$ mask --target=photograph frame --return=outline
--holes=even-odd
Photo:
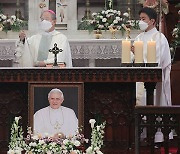
[[[48,102],[48,99],[47,94],[48,96],[47,90],[49,93],[50,89],[57,88],[61,89],[63,91],[64,97],[64,99],[65,101],[68,94],[68,89],[70,94],[72,91],[78,94],[74,96],[77,101],[75,100],[77,107],[77,112],[76,109],[72,108],[75,112],[78,119],[78,126],[80,127],[84,127],[84,83],[80,82],[59,82],[32,82],[28,83],[28,90],[29,88],[28,97],[28,127],[29,125],[32,129],[33,131],[34,125],[33,127],[34,120],[33,116],[36,110],[39,110],[34,108],[36,107],[35,99],[37,95],[37,90],[39,96],[39,90],[40,92],[44,90],[45,93],[47,93],[46,97]],[[68,104],[74,106],[73,101],[71,104],[71,102]],[[64,89],[67,92],[65,93],[64,94]],[[44,105],[46,104],[42,103],[40,103]],[[64,106],[63,103],[62,105]],[[39,103],[38,104],[39,106]]]

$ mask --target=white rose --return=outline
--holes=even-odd
[[[119,16],[121,15],[121,11],[119,11],[117,12]]]
[[[116,17],[116,20],[119,21],[120,21],[120,17]]]
[[[100,19],[103,19],[103,16],[100,16]]]
[[[117,13],[117,10],[112,11],[115,13]]]
[[[102,22],[106,22],[107,20],[107,18],[103,18],[102,21]]]
[[[16,16],[14,15],[12,15],[11,18],[12,20],[16,20]]]
[[[8,19],[7,18],[7,16],[3,15],[0,17],[4,20]]]
[[[107,10],[106,9],[105,14],[108,14],[109,12],[109,10]]]
[[[110,16],[110,14],[107,14],[106,17],[109,18]]]
[[[96,16],[98,14],[96,13],[92,13],[92,16]]]
[[[70,140],[67,139],[63,140],[63,144],[67,144],[69,141]]]
[[[116,24],[119,22],[116,20],[114,20],[113,23]]]
[[[9,154],[15,154],[14,150],[11,150],[11,149],[6,153]]]
[[[80,146],[80,142],[76,140],[74,143],[75,146]]]
[[[128,17],[129,17],[129,15],[126,11],[123,15],[123,16]]]
[[[174,28],[173,31],[175,34],[178,30],[178,28]]]
[[[39,140],[39,144],[41,145],[45,143],[44,140]]]
[[[95,119],[90,119],[89,122],[91,124],[91,128],[94,128],[94,125],[96,121]]]
[[[102,14],[106,14],[105,13],[104,9],[103,11],[101,11]]]

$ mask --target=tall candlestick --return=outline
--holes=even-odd
[[[134,44],[134,49],[135,59],[135,63],[143,63],[143,41],[137,40],[139,41],[135,41]]]
[[[147,63],[156,63],[156,42],[152,40],[150,41],[148,41],[147,44]]]
[[[122,63],[130,63],[131,56],[130,58],[131,43],[130,40],[126,40],[128,39],[122,41]]]

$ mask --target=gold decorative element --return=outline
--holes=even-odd
[[[124,24],[122,24],[122,27],[125,29],[126,33],[126,38],[131,39],[130,35],[131,29],[129,28]]]
[[[116,36],[115,35],[117,30],[116,26],[113,26],[109,27],[109,29],[112,35],[112,39],[116,39]]]
[[[102,31],[98,29],[98,31],[97,29],[94,33],[96,39],[100,39],[102,36]]]

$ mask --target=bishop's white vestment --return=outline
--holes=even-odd
[[[163,106],[168,106],[172,105],[171,100],[171,91],[170,80],[171,62],[171,58],[169,46],[168,42],[165,36],[161,33],[155,28],[152,29],[146,32],[144,32],[138,35],[135,39],[135,40],[139,40],[143,41],[143,55],[144,63],[147,63],[147,41],[151,41],[152,40],[156,41],[156,60],[158,64],[158,66],[162,68],[162,82],[160,82],[156,84],[155,101],[154,105]],[[144,83],[137,83],[136,88],[136,104],[139,105],[146,105],[146,96],[145,94],[146,92],[144,88]],[[157,130],[155,137],[155,142],[161,142],[165,139],[163,139],[163,135],[160,129]],[[169,138],[172,139],[173,133],[172,135],[172,131],[169,135]]]
[[[49,136],[52,136],[58,133],[62,133],[67,136],[70,136],[75,135],[76,132],[78,128],[78,120],[76,116],[74,111],[72,109],[62,106],[57,109],[53,109],[49,106],[47,107],[46,107],[37,111],[34,115],[34,133],[36,134],[40,134],[44,137],[47,133]]]
[[[57,47],[63,50],[62,52],[58,53],[57,58],[57,62],[64,62],[66,63],[66,67],[72,67],[72,61],[71,52],[70,48],[69,43],[66,36],[63,34],[55,30],[54,31],[47,33],[45,33],[34,35],[31,37],[27,39],[25,39],[25,43],[24,44],[20,41],[17,41],[16,46],[17,46],[15,56],[16,54],[16,62],[17,62],[19,67],[32,67],[36,65],[38,61],[43,61],[47,64],[52,63],[54,63],[54,54],[48,50],[53,48],[55,43],[57,43]]]

